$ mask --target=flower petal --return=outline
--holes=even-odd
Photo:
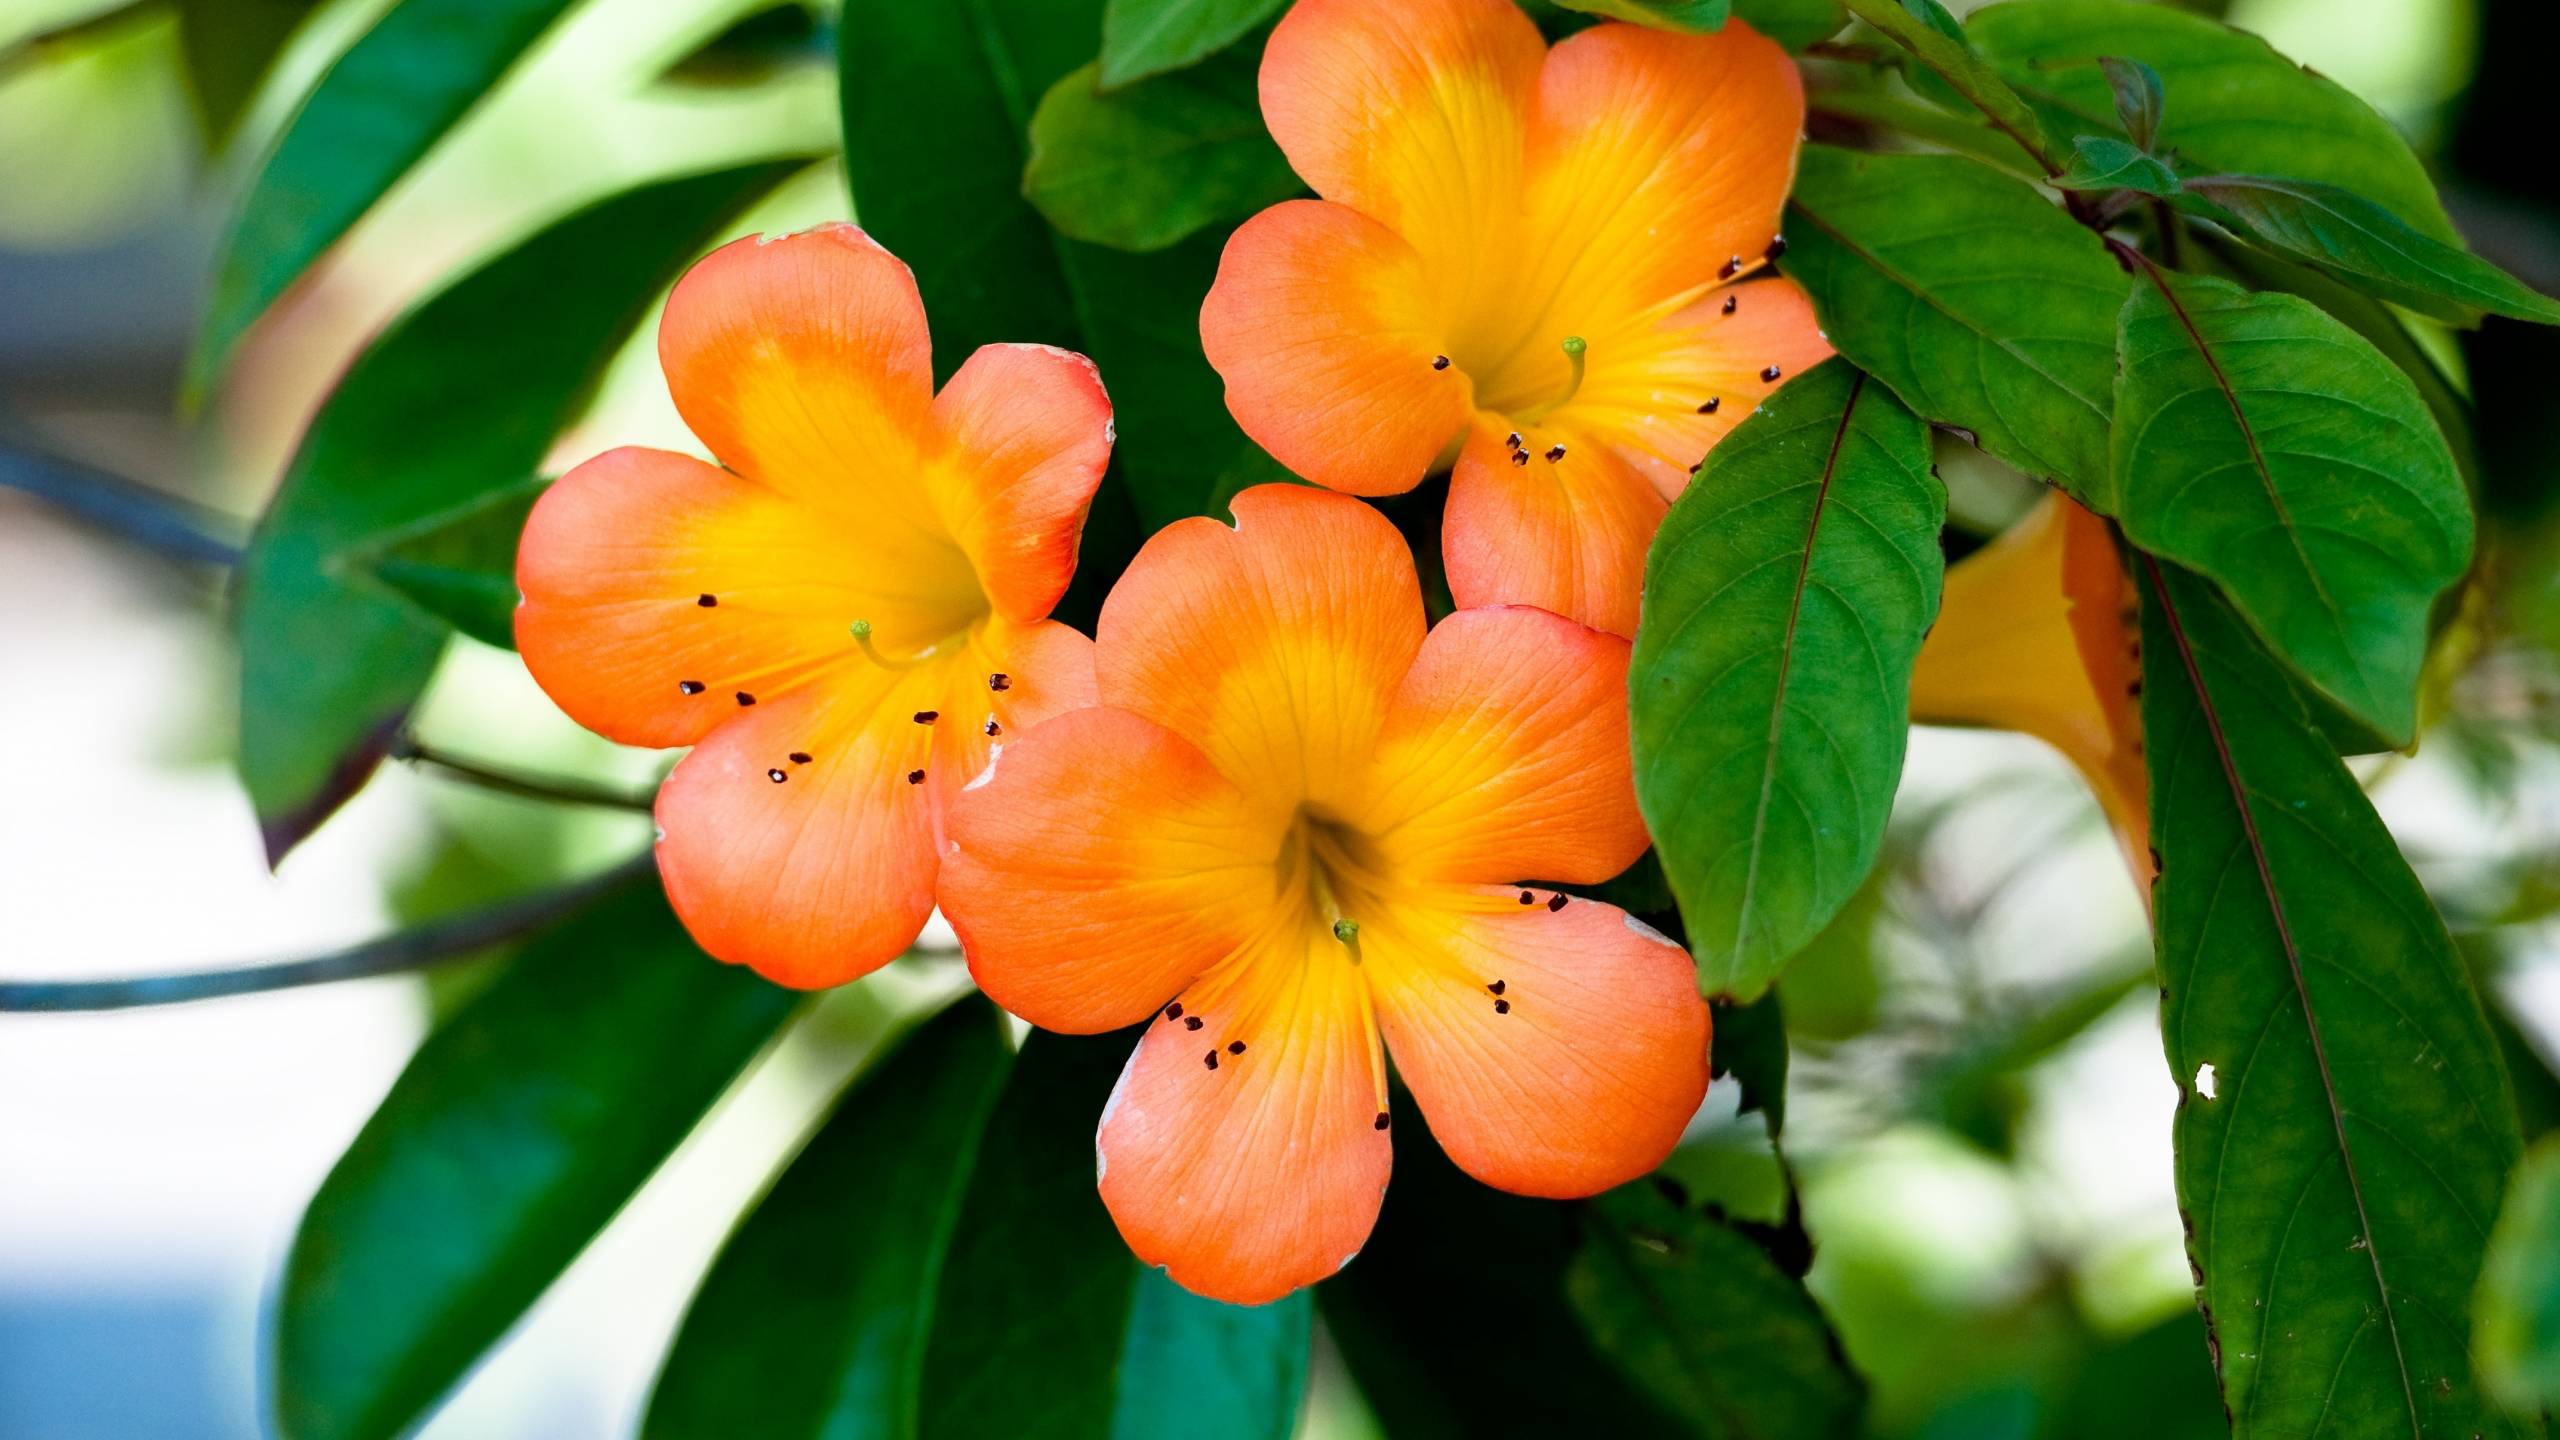
[[[1291,201],[1267,209],[1238,228],[1229,240],[1200,318],[1205,355],[1225,380],[1227,405],[1245,432],[1296,473],[1330,488],[1364,496],[1409,490],[1436,463],[1472,412],[1472,389],[1463,368],[1436,365],[1452,348],[1429,304],[1433,288],[1419,254],[1393,231],[1347,207],[1322,201]]]
[[[1463,255],[1514,210],[1520,189],[1523,122],[1546,50],[1533,24],[1508,0],[1301,0],[1281,19],[1266,47],[1260,73],[1261,104],[1269,129],[1299,175],[1326,199],[1351,206],[1410,239],[1426,255]]]
[[[836,224],[786,236],[741,238],[712,253],[679,280],[667,303],[659,335],[660,357],[675,406],[695,435],[728,467],[796,499],[860,518],[880,538],[885,527],[945,543],[917,462],[932,394],[930,343],[920,297],[908,268],[854,225]]]
[[[1609,444],[1638,469],[1667,501],[1679,497],[1702,458],[1780,385],[1832,355],[1807,297],[1791,280],[1773,277],[1719,288],[1625,343],[1590,350],[1585,381],[1562,412],[1577,428]]]
[[[1649,842],[1635,807],[1628,730],[1628,642],[1541,610],[1521,606],[1460,610],[1434,626],[1389,708],[1366,801],[1346,818],[1370,834],[1391,871],[1424,881],[1482,884],[1529,876],[1572,883],[1598,883],[1638,859]]]
[[[1305,487],[1266,485],[1246,490],[1233,501],[1234,529],[1202,517],[1180,521],[1152,536],[1116,584],[1099,618],[1097,663],[1103,702],[1145,715],[1196,745],[1219,771],[1253,791],[1344,808],[1362,783],[1387,702],[1423,640],[1424,622],[1418,580],[1403,540],[1389,521],[1359,501]]]
[[[1514,463],[1501,431],[1480,419],[1453,469],[1443,535],[1445,569],[1453,597],[1461,609],[1509,603],[1537,606],[1620,636],[1632,636],[1638,619],[1645,553],[1669,505],[1630,463],[1567,423],[1523,430],[1525,463]],[[1556,462],[1545,458],[1559,445],[1564,452]]]
[[[952,803],[990,767],[997,754],[1050,718],[1093,706],[1098,698],[1092,641],[1079,632],[1054,620],[1017,625],[996,618],[972,631],[967,644],[942,671],[934,707],[933,738],[928,779],[938,815],[947,817]]]
[[[1592,1194],[1647,1173],[1670,1153],[1703,1096],[1708,1080],[1710,1021],[1687,953],[1609,905],[1574,898],[1555,909],[1552,893],[1472,886],[1392,910],[1363,925],[1366,965],[1389,1050],[1441,1145],[1462,1169],[1491,1185],[1517,1193],[1560,1198]]]
[[[942,462],[932,470],[940,486],[944,527],[969,557],[995,610],[1015,621],[1043,618],[1064,592],[1074,569],[1084,516],[1111,457],[1112,409],[1095,366],[1085,357],[1047,345],[997,344],[980,347],[952,376],[930,407]]]
[[[1391,1166],[1391,1139],[1384,1128],[1377,1038],[1360,998],[1361,976],[1332,941],[1295,930],[1224,965],[1183,993],[1182,1012],[1151,1023],[1106,1107],[1096,1136],[1100,1194],[1132,1251],[1195,1293],[1236,1304],[1262,1304],[1335,1273],[1358,1252],[1374,1225]]]
[[[734,713],[733,693],[742,689],[777,699],[849,649],[844,616],[881,603],[849,583],[844,556],[860,551],[852,534],[758,486],[689,456],[623,447],[579,465],[546,491],[532,512],[519,547],[517,637],[525,662],[546,692],[577,721],[621,743],[651,746],[690,745]]]
[[[1910,707],[1916,722],[1992,726],[2037,736],[2058,749],[2089,780],[2141,889],[2149,891],[2148,785],[2140,729],[2135,595],[2104,521],[2057,493],[2049,493],[2034,511],[1947,572],[1941,612],[1915,663]]]
[[[1137,1022],[1253,937],[1274,906],[1272,865],[1288,815],[1262,813],[1188,741],[1131,712],[1102,707],[1065,714],[1003,748],[993,768],[954,801],[940,897],[980,987],[1003,1008],[1044,1029],[1094,1034]]]

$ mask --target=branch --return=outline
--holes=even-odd
[[[384,748],[388,757],[435,769],[452,778],[498,793],[529,799],[651,813],[654,808],[654,792],[631,790],[586,780],[531,774],[494,766],[450,754],[402,732],[395,734]]]
[[[2032,109],[1961,42],[1941,33],[1893,0],[1845,0],[1848,10],[1925,63],[2031,157],[2047,176],[2060,176],[2064,170]]]
[[[22,442],[15,434],[0,435],[0,486],[32,494],[87,522],[174,559],[222,567],[236,566],[242,557],[240,523],[209,508],[96,468],[42,451]]]
[[[654,872],[654,852],[646,852],[591,878],[553,890],[426,923],[330,954],[256,966],[115,980],[0,983],[0,1013],[92,1012],[195,1001],[404,972],[472,953],[543,928],[642,875]]]

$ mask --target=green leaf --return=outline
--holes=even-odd
[[[2164,82],[2158,72],[2142,61],[2102,55],[2097,61],[2109,84],[2114,100],[2116,118],[2135,147],[2147,153],[2154,149],[2165,106]]]
[[[2485,260],[2416,231],[2383,206],[2334,186],[2269,176],[2213,175],[2189,181],[2192,196],[2210,204],[2197,209],[2262,245],[2327,268],[2377,294],[2456,323],[2472,323],[2481,311],[2547,324],[2560,324],[2560,306]]]
[[[1733,14],[1788,50],[1798,52],[1839,32],[1848,20],[1841,0],[1733,0]]]
[[[2051,182],[2059,188],[2078,191],[2129,190],[2161,197],[2178,195],[2182,181],[2166,164],[2124,141],[2106,137],[2082,137],[2074,141],[2074,156],[2067,170]]]
[[[1801,1281],[1782,1270],[1756,1241],[1716,1218],[1681,1207],[1652,1184],[1637,1183],[1600,1195],[1583,1207],[1587,1238],[1565,1282],[1573,1309],[1603,1355],[1648,1395],[1687,1422],[1689,1433],[1712,1440],[1827,1440],[1857,1433],[1865,1399],[1865,1384],[1850,1368],[1837,1337]]]
[[[352,365],[304,436],[243,560],[233,613],[242,662],[239,765],[272,859],[282,857],[360,785],[431,675],[448,632],[348,569],[347,553],[385,534],[531,476],[559,432],[583,407],[604,367],[661,292],[739,210],[799,167],[792,162],[759,164],[655,183],[576,212],[473,271],[396,322]]]
[[[1654,538],[1630,678],[1637,797],[1679,904],[1706,993],[1751,1001],[1858,888],[1880,847],[1907,740],[1909,672],[1939,602],[1944,491],[1931,472],[1928,429],[1886,390],[1839,360],[1794,378],[1714,452]]]
[[[2408,378],[2351,329],[2297,296],[2254,293],[2220,279],[2169,276],[2148,265],[2123,310],[2114,458],[2120,522],[2133,544],[2213,578],[2283,659],[2333,701],[2396,745],[2414,733],[2416,684],[2425,655],[2429,606],[2467,565],[2473,532],[2467,497],[2447,445]]]
[[[659,77],[663,83],[712,89],[733,89],[765,84],[796,68],[812,65],[832,66],[836,45],[832,23],[801,0],[783,0],[737,19],[670,66]]]
[[[1122,1440],[1201,1435],[1284,1440],[1291,1434],[1304,1383],[1313,1309],[1305,1292],[1260,1308],[1233,1307],[1191,1295],[1129,1254],[1097,1193],[1093,1135],[1137,1032],[1090,1038],[1035,1032],[1028,1038],[990,1118],[944,1266],[923,1375],[917,1435]]]
[[[518,544],[532,507],[550,482],[537,478],[469,500],[462,505],[389,532],[349,552],[348,564],[398,593],[428,615],[481,642],[502,648],[514,649],[513,617],[520,598],[514,576]]]
[[[1780,996],[1773,991],[1746,1005],[1721,1000],[1713,1006],[1712,1065],[1715,1078],[1732,1077],[1741,1092],[1736,1114],[1763,1113],[1772,1139],[1782,1133],[1785,1116],[1786,1084],[1790,1054]]]
[[[176,0],[180,47],[190,87],[212,151],[223,150],[287,44],[316,5],[316,0]]]
[[[1101,23],[1102,45],[1099,63],[1099,84],[1107,91],[1156,75],[1190,66],[1226,49],[1274,16],[1287,0],[1105,0]]]
[[[2119,0],[2020,0],[1976,10],[1967,21],[1975,49],[2043,112],[2048,126],[2065,134],[2100,133],[2113,128],[2116,96],[2102,57],[2133,57],[2158,71],[2168,99],[2153,149],[2174,150],[2189,167],[2291,176],[2336,185],[2373,197],[2420,231],[2448,244],[2457,241],[2424,168],[2392,125],[2349,91],[2278,54],[2262,39],[2168,5],[2127,4]]]
[[[208,307],[186,373],[187,392],[200,396],[214,385],[243,334],[293,282],[356,224],[510,69],[565,9],[570,0],[400,0],[332,64],[266,157],[224,240],[213,274]]]
[[[2152,563],[2145,601],[2143,724],[2151,773],[2152,832],[2162,865],[2153,893],[2165,1048],[2180,1100],[2174,1126],[2177,1187],[2236,1437],[2473,1436],[2494,1421],[2472,1379],[2466,1317],[2488,1227],[2520,1145],[2508,1083],[2465,968],[2430,902],[2368,801],[2256,639],[2196,576]]]
[[[1568,9],[1654,28],[1683,33],[1705,33],[1720,30],[1730,16],[1733,0],[1555,0]]]
[[[1237,220],[1302,191],[1298,177],[1263,127],[1256,89],[1256,57],[1238,50],[1199,65],[1106,94],[1096,92],[1093,65],[1071,72],[1050,88],[1029,124],[1030,152],[1022,183],[1025,194],[1060,235],[1134,252],[1162,249],[1215,222]]]
[[[2019,180],[1960,156],[1855,154],[1813,144],[1805,147],[1787,228],[1790,246],[1781,267],[1810,291],[1831,343],[1928,421],[1965,430],[1991,455],[2056,482],[2094,510],[2112,511],[2107,452],[2116,319],[2130,283],[2099,239]]]
[[[928,1021],[868,1068],[790,1167],[729,1238],[688,1310],[655,1388],[642,1432],[647,1437],[908,1436],[915,1432],[917,1393],[943,1260],[978,1153],[978,1141],[1013,1058],[1000,1012],[969,996]]]
[[[2540,1411],[2560,1403],[2560,1141],[2538,1143],[2518,1169],[2492,1235],[2482,1269],[2475,1307],[2478,1361],[2483,1379],[2506,1404],[2521,1412]]]
[[[393,1436],[405,1432],[521,1314],[653,1172],[792,1011],[799,996],[705,957],[688,940],[651,880],[641,882],[536,942],[505,974],[429,1037],[315,1195],[292,1244],[276,1306],[276,1414],[292,1440]]]
[[[1223,406],[1223,383],[1201,353],[1197,317],[1223,248],[1223,235],[1202,234],[1154,255],[1136,255],[1057,237],[1022,195],[1027,129],[1035,102],[1050,86],[1091,59],[1102,0],[992,0],[966,5],[890,0],[848,0],[841,23],[846,166],[865,227],[914,269],[933,329],[937,372],[946,376],[982,343],[1037,340],[1079,349],[1096,362],[1109,383],[1119,429],[1113,467],[1147,529],[1207,509],[1215,476],[1249,444]]]

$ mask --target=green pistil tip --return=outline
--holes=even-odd
[[[866,620],[855,620],[850,627],[851,634],[858,640],[868,641],[872,633],[872,625]]]
[[[1584,380],[1587,348],[1587,342],[1580,336],[1568,336],[1560,344],[1569,365],[1570,372],[1568,385],[1563,396],[1555,403],[1559,405],[1571,400]]]
[[[1357,922],[1347,918],[1336,920],[1332,928],[1333,934],[1337,940],[1346,944],[1356,944],[1360,928]]]

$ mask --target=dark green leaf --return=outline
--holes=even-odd
[[[1905,12],[1927,24],[1932,30],[1961,47],[1970,48],[1962,24],[1937,0],[1898,0]]]
[[[1643,612],[1629,678],[1637,795],[1681,909],[1706,993],[1752,1000],[1858,888],[1880,847],[1907,740],[1909,671],[1939,602],[1944,491],[1931,472],[1928,429],[1887,391],[1842,361],[1830,361],[1787,383],[1715,451],[1661,526],[1649,554]]]
[[[2414,731],[2415,695],[2432,601],[2466,567],[2473,533],[2467,497],[2446,443],[2407,377],[2347,326],[2293,295],[2253,293],[2219,279],[2177,277],[2148,266],[2123,310],[2114,457],[2119,519],[2134,544],[2214,579],[2282,658],[2327,696],[2397,745]]]
[[[2161,197],[2177,195],[2182,187],[2178,176],[2165,164],[2125,141],[2106,137],[2081,137],[2075,141],[2071,165],[2052,182],[2061,189],[2087,191],[2124,189]]]
[[[1604,1356],[1650,1397],[1687,1422],[1688,1432],[1712,1440],[1828,1440],[1857,1433],[1866,1393],[1819,1308],[1798,1279],[1783,1271],[1756,1241],[1716,1218],[1680,1207],[1652,1184],[1639,1182],[1597,1197],[1583,1207],[1587,1238],[1566,1279],[1573,1310]]]
[[[2464,966],[2425,894],[2363,794],[2262,647],[2205,583],[2184,571],[2154,565],[2145,595],[2143,724],[2151,773],[2152,832],[2162,866],[2154,891],[2164,1042],[2180,1101],[2174,1128],[2177,1188],[2238,1437],[2473,1435],[2493,1424],[2470,1373],[2467,1312],[2487,1230],[2520,1147],[2508,1084]]]
[[[943,1259],[977,1155],[978,1141],[1012,1058],[999,1011],[971,996],[927,1022],[866,1071],[790,1167],[729,1238],[688,1311],[652,1397],[642,1434],[653,1438],[908,1436],[915,1432],[917,1393]]]
[[[1733,0],[1733,14],[1790,51],[1800,51],[1837,33],[1846,23],[1846,12],[1840,0]]]
[[[2548,324],[2560,324],[2560,306],[2483,259],[2414,230],[2387,209],[2359,195],[2332,186],[2268,176],[2214,174],[2189,181],[2192,196],[2210,204],[2202,212],[2261,244],[2331,269],[2374,293],[2457,323],[2470,323],[2482,311]]]
[[[2342,87],[2285,59],[2262,39],[2168,5],[2127,4],[2119,0],[2019,0],[1975,11],[1967,22],[1976,50],[2045,113],[2047,125],[2066,134],[2103,132],[2114,125],[2115,94],[2101,57],[2133,57],[2156,69],[2165,84],[2166,104],[2154,149],[2174,152],[2190,167],[2291,176],[2342,186],[2380,201],[2417,229],[2449,244],[2457,240],[2424,168],[2388,121]]]
[[[1191,1295],[1132,1257],[1098,1198],[1093,1134],[1136,1038],[1134,1031],[1090,1039],[1037,1032],[1029,1037],[989,1121],[942,1276],[925,1364],[917,1433],[924,1436],[1130,1440],[1203,1434],[1287,1440],[1304,1383],[1313,1309],[1305,1292],[1261,1308],[1232,1307]]]
[[[2095,510],[2112,511],[2107,453],[2116,319],[2130,283],[2099,239],[2021,181],[1973,161],[1953,156],[1855,154],[1816,145],[1805,147],[1787,229],[1790,246],[1782,267],[1810,291],[1831,343],[1926,419],[1969,432],[1985,450],[2021,469],[2054,480]]]
[[[1110,388],[1119,429],[1113,467],[1147,529],[1207,509],[1216,476],[1248,443],[1225,410],[1222,382],[1201,353],[1197,316],[1218,262],[1224,237],[1206,233],[1152,255],[1135,255],[1056,237],[1021,193],[1026,131],[1034,104],[1051,84],[1091,59],[1102,0],[991,0],[968,6],[903,0],[848,0],[842,22],[846,165],[866,229],[913,267],[931,320],[938,373],[946,375],[982,343],[1036,340],[1080,349],[1098,364]]]
[[[2217,1392],[2207,1329],[2201,1317],[2190,1309],[2135,1335],[2105,1345],[2090,1355],[2061,1399],[2048,1434],[2059,1440],[2225,1440],[2232,1434]]]
[[[2536,1146],[2519,1168],[2495,1227],[2482,1270],[2476,1302],[2477,1352],[2482,1377],[2508,1405],[2527,1413],[2560,1404],[2560,1142],[2546,1141]]]
[[[276,1412],[292,1440],[403,1434],[554,1279],[651,1174],[789,1015],[799,997],[704,955],[690,943],[651,880],[641,882],[535,943],[510,970],[429,1037],[315,1196],[295,1238],[276,1304]]]
[[[516,62],[567,6],[569,0],[400,0],[328,69],[265,159],[225,239],[214,271],[208,307],[188,366],[187,389],[200,395],[214,384],[242,335],[297,278],[352,227]]]
[[[2147,153],[2154,148],[2164,109],[2164,83],[2158,72],[2142,61],[2113,56],[2099,56],[2098,63],[2107,79],[2114,98],[2116,118],[2133,144]]]
[[[177,0],[179,39],[187,75],[211,150],[222,150],[294,33],[313,9],[317,0]]]
[[[1682,33],[1702,33],[1720,30],[1731,14],[1732,0],[1555,0],[1564,7],[1589,14]]]
[[[1098,80],[1106,91],[1155,75],[1188,67],[1228,48],[1278,12],[1287,0],[1105,0],[1101,23],[1102,42]]]
[[[1262,124],[1256,88],[1256,56],[1238,50],[1186,69],[1106,94],[1096,93],[1094,66],[1073,71],[1050,88],[1030,122],[1030,155],[1022,180],[1024,193],[1061,235],[1133,252],[1162,249],[1217,221],[1234,221],[1300,192],[1303,187]]]
[[[349,564],[394,590],[429,615],[482,643],[514,649],[513,618],[520,597],[514,576],[518,544],[531,509],[549,482],[535,478],[466,502],[461,506],[397,529],[349,552]]]
[[[574,213],[474,271],[397,322],[356,361],[306,433],[243,561],[234,613],[242,663],[239,767],[274,859],[300,841],[361,783],[431,675],[447,634],[394,595],[345,572],[351,548],[531,476],[555,437],[583,406],[604,366],[664,288],[736,212],[798,168],[797,162],[754,165],[655,183]]]
[[[832,25],[801,0],[785,0],[737,19],[666,70],[660,79],[669,83],[708,88],[734,88],[765,84],[795,67],[832,64],[836,43]]]
[[[1731,1077],[1741,1090],[1737,1113],[1763,1112],[1772,1138],[1783,1132],[1789,1052],[1786,1027],[1780,997],[1773,991],[1746,1005],[1721,1000],[1713,1006],[1712,1068],[1715,1078]]]

